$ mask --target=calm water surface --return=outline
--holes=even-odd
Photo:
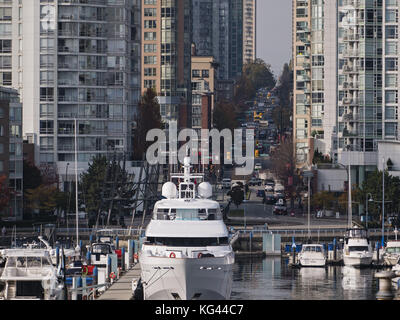
[[[370,269],[359,269],[351,267],[338,267],[330,266],[326,268],[309,268],[293,269],[288,267],[288,259],[282,258],[267,258],[264,260],[237,260],[233,269],[233,284],[231,300],[376,300],[376,294],[378,290],[377,280],[374,277],[376,270]]]

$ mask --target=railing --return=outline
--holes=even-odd
[[[254,235],[271,234],[279,235],[289,237],[304,237],[308,236],[309,232],[307,229],[295,229],[291,230],[287,229],[281,230],[271,230],[264,228],[265,229],[243,230],[238,230],[236,226],[234,230],[241,234],[246,235],[250,234],[250,233]],[[345,231],[346,233],[347,228],[333,228],[331,229],[310,229],[310,234],[315,236],[316,234],[320,237],[332,237],[345,236]],[[375,236],[382,236],[382,229],[368,229],[368,237]],[[393,236],[395,235],[394,231],[389,230],[385,229],[385,236]]]

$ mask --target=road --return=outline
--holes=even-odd
[[[256,224],[261,224],[266,223],[269,225],[294,226],[303,226],[306,228],[308,225],[308,217],[307,213],[301,213],[297,212],[294,217],[290,216],[277,216],[273,214],[273,205],[264,205],[262,202],[262,198],[257,198],[257,191],[263,189],[263,186],[250,187],[251,194],[249,200],[244,202],[238,209],[245,209],[246,223],[247,225]],[[347,221],[347,216],[343,216],[338,219],[334,218],[316,218],[310,215],[310,227],[323,225],[325,226],[344,225]],[[232,218],[231,221],[242,222],[244,223],[244,218]],[[223,201],[223,205],[227,205],[227,201]],[[236,208],[232,203],[231,208]]]

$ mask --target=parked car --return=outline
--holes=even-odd
[[[273,211],[274,215],[286,215],[288,214],[286,206],[280,205],[275,205]]]

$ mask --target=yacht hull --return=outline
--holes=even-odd
[[[344,265],[347,266],[357,266],[361,267],[366,266],[370,266],[372,263],[372,255],[358,256],[352,256],[344,255],[343,257]]]
[[[234,260],[233,254],[219,258],[204,258],[200,259],[186,258],[151,257],[142,255],[140,258],[140,263],[142,271],[141,275],[143,286],[145,300],[223,300],[230,299],[232,284],[232,268]]]
[[[304,267],[325,267],[326,265],[326,260],[325,258],[311,257],[300,257],[299,260],[301,266]]]
[[[384,262],[385,264],[390,266],[394,266],[396,265],[398,261],[400,256],[398,255],[384,255],[383,258],[384,258]]]

